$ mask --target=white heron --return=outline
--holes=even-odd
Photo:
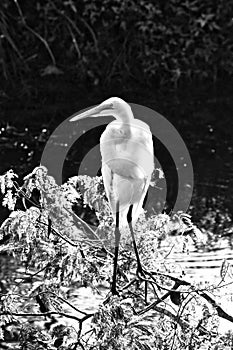
[[[139,119],[135,119],[132,111],[130,105],[120,98],[115,97],[111,97],[97,106],[77,115],[72,116],[71,121],[78,121],[87,117],[113,116],[116,120],[108,124],[100,139],[100,148],[102,159],[102,173],[105,190],[115,219],[115,252],[113,278],[111,292],[116,295],[116,286],[117,264],[121,231],[124,226],[128,225],[130,229],[137,261],[138,271],[143,272],[138,253],[133,230],[133,226],[137,220],[142,208],[143,202],[148,189],[154,167],[153,141],[151,132],[149,126]]]

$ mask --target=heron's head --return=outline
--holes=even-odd
[[[133,119],[133,114],[130,105],[123,100],[117,97],[111,97],[100,104],[80,114],[76,115],[75,115],[69,120],[72,121],[76,121],[89,117],[112,116],[124,122],[128,121],[132,119]]]

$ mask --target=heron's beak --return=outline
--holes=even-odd
[[[105,104],[101,104],[82,113],[77,115],[78,114],[74,114],[71,118],[70,120],[71,122],[76,121],[83,119],[87,117],[92,117],[105,116],[109,116],[113,115],[113,104],[111,103],[106,104],[105,102]]]

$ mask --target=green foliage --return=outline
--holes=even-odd
[[[112,267],[114,248],[114,224],[109,206],[105,196],[102,178],[82,176],[72,178],[62,186],[58,186],[44,167],[38,167],[25,177],[21,187],[16,181],[17,175],[10,171],[0,177],[1,189],[4,195],[3,204],[10,209],[11,213],[0,228],[0,237],[5,243],[0,246],[0,254],[8,253],[11,267],[2,268],[1,274],[0,313],[0,338],[4,337],[6,328],[11,327],[17,335],[17,345],[13,349],[49,349],[124,350],[129,349],[140,350],[209,349],[214,350],[231,341],[218,334],[219,317],[229,317],[216,302],[211,294],[196,284],[192,284],[183,279],[184,271],[174,262],[168,260],[171,250],[178,252],[187,251],[197,232],[188,215],[183,213],[169,215],[163,214],[146,217],[145,213],[141,215],[135,227],[138,248],[143,268],[143,274],[138,272],[130,234],[127,229],[122,233],[117,280],[118,296],[111,295]],[[105,294],[97,304],[84,307],[77,298],[77,292],[80,287],[88,287],[95,292],[100,292],[100,285],[104,286]],[[94,209],[99,222],[98,227],[90,227],[71,210],[77,201]],[[221,273],[222,279],[218,286],[232,278],[229,272],[229,267],[225,261]],[[212,293],[216,286],[207,286]],[[43,318],[51,321],[44,325]],[[178,235],[172,238],[174,231]],[[192,239],[189,233],[192,228]],[[47,327],[54,323],[55,327]]]
[[[107,85],[117,81],[134,83],[151,81],[164,85],[177,85],[179,81],[208,79],[213,81],[224,76],[231,76],[233,72],[233,62],[232,19],[233,4],[231,0],[212,1],[186,0],[187,1],[174,0],[167,2],[162,1],[134,0],[87,0],[75,1],[50,0],[33,2],[16,0],[3,0],[0,9],[0,22],[1,40],[0,52],[2,60],[3,74],[6,78],[17,76],[22,70],[22,66],[35,70],[42,75],[70,73],[80,82],[88,81],[95,85]]]

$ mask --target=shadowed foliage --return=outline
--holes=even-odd
[[[212,81],[232,75],[233,67],[232,11],[233,7],[232,1],[228,0],[213,1],[185,0],[187,1],[173,0],[166,2],[162,1],[134,0],[72,0],[68,1],[56,0],[37,1],[3,0],[0,5],[0,58],[2,79],[11,80],[19,77],[24,80],[32,76],[69,73],[78,83],[88,82],[95,86],[106,85],[119,81],[124,83],[151,82],[157,85],[176,85],[180,82],[208,80]]]

